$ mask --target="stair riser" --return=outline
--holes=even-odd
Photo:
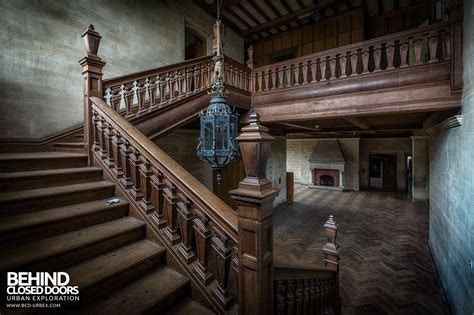
[[[98,181],[102,179],[102,172],[99,170],[92,172],[90,171],[78,173],[60,174],[40,176],[24,177],[3,182],[0,183],[0,191],[4,192],[30,189],[51,187],[58,186],[90,182],[94,181]]]
[[[166,312],[174,308],[178,304],[188,297],[190,294],[190,285],[189,283],[183,286],[172,292],[166,297],[159,301],[152,307],[144,312],[144,314],[161,314]]]
[[[128,204],[122,205],[124,206],[104,208],[99,211],[71,218],[63,219],[56,221],[34,226],[30,226],[15,230],[11,230],[0,234],[0,248],[4,244],[5,246],[9,246],[13,244],[19,244],[24,242],[56,235],[68,232],[98,224],[121,218],[128,215]]]
[[[162,253],[158,253],[151,257],[140,262],[128,269],[116,274],[89,288],[83,289],[80,288],[81,296],[81,303],[84,307],[93,303],[99,301],[101,297],[106,297],[112,290],[121,288],[126,285],[149,272],[156,267],[164,263],[165,252]]]
[[[33,170],[52,169],[68,168],[81,167],[85,167],[87,162],[87,157],[69,157],[67,158],[56,158],[34,159],[26,159],[14,160],[0,161],[0,172],[16,172]]]
[[[55,151],[60,152],[78,153],[82,153],[84,152],[84,148],[80,147],[68,146],[55,146]]]
[[[4,216],[36,211],[80,203],[101,199],[110,198],[114,193],[114,186],[109,186],[100,188],[70,192],[67,193],[49,196],[43,196],[0,203],[0,216]]]
[[[128,230],[118,235],[90,244],[85,244],[82,246],[73,250],[56,254],[52,257],[48,257],[32,262],[27,262],[20,266],[16,266],[10,270],[35,272],[36,271],[57,271],[68,266],[78,263],[94,256],[102,254],[106,252],[126,245],[139,240],[145,237],[145,226],[140,226],[133,229]]]

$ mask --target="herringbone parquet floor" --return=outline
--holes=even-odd
[[[322,257],[321,248],[325,241],[324,232],[322,226],[331,213],[339,224],[338,242],[342,248],[340,266],[340,288],[344,314],[449,314],[449,307],[437,280],[435,268],[427,245],[428,229],[428,208],[426,204],[409,202],[402,194],[382,192],[344,192],[312,189],[301,185],[295,185],[295,202],[290,205],[282,205],[274,210],[274,242],[275,262],[296,262],[318,266],[322,266]]]

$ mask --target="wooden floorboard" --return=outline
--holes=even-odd
[[[437,279],[435,267],[427,244],[428,234],[428,206],[424,203],[412,203],[403,194],[397,193],[356,191],[347,192],[314,189],[295,184],[295,200],[293,204],[284,204],[274,210],[274,240],[275,262],[297,262],[319,266],[323,265],[321,248],[325,241],[324,232],[322,226],[331,213],[339,224],[338,242],[342,248],[340,267],[341,296],[344,314],[450,314],[448,304]]]

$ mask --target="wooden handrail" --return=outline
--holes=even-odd
[[[300,279],[317,278],[319,279],[324,278],[334,278],[336,275],[336,271],[324,267],[306,266],[295,264],[289,264],[285,265],[281,264],[275,264],[273,270],[273,280],[280,280]]]
[[[151,69],[143,71],[136,72],[103,80],[104,86],[110,87],[108,86],[123,84],[130,81],[134,81],[141,78],[150,76],[151,75],[169,71],[174,69],[181,68],[189,67],[189,66],[201,63],[205,61],[211,61],[213,56],[211,55],[190,59],[182,62],[172,64]]]
[[[111,108],[102,100],[96,97],[92,97],[93,109],[99,113],[113,128],[144,156],[151,165],[161,171],[172,179],[173,184],[178,185],[185,191],[188,198],[195,204],[200,206],[202,211],[221,229],[227,233],[233,241],[237,242],[238,226],[238,220],[236,212],[198,181],[194,177],[150,140],[118,113]]]

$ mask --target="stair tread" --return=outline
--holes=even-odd
[[[0,161],[17,160],[43,159],[66,158],[88,157],[86,155],[81,153],[77,153],[61,152],[52,151],[50,152],[38,152],[16,153],[0,153]]]
[[[189,299],[188,299],[176,306],[174,309],[167,313],[169,315],[186,315],[190,314],[197,315],[208,315],[215,314],[214,312],[203,306],[199,303],[193,300]]]
[[[58,146],[72,146],[83,147],[84,145],[84,143],[82,142],[58,142],[53,145]]]
[[[29,264],[39,260],[54,256],[69,251],[74,251],[85,246],[119,235],[145,225],[145,223],[131,217],[127,217],[115,220],[74,231],[46,238],[33,241],[23,244],[1,249],[9,255],[1,255],[0,266],[0,270],[9,270],[16,267]]]
[[[156,270],[144,276],[116,292],[110,295],[105,299],[87,309],[86,311],[98,314],[115,314],[119,309],[121,314],[141,314],[156,305],[158,301],[162,301],[176,291],[181,289],[190,283],[188,278],[166,266],[162,266]]]
[[[99,200],[71,205],[34,212],[25,213],[4,217],[0,221],[0,233],[3,233],[37,225],[58,221],[99,211],[106,208],[117,208],[129,205],[128,201],[120,199],[120,202],[115,204],[107,205],[104,199]]]
[[[147,259],[165,253],[164,248],[148,240],[144,239],[133,243],[105,253],[65,269],[69,275],[73,284],[79,286],[79,290],[84,290],[103,280],[130,268]]]
[[[113,183],[106,181],[96,181],[92,182],[82,183],[55,187],[51,187],[35,189],[23,190],[8,192],[0,194],[0,202],[3,203],[11,202],[17,200],[27,199],[39,197],[44,197],[57,195],[80,191],[88,190],[93,189],[97,189],[110,187],[114,187]]]
[[[76,168],[51,169],[24,171],[18,172],[0,173],[0,180],[10,180],[21,179],[25,178],[46,176],[53,175],[65,175],[79,173],[85,173],[89,172],[93,173],[102,171],[102,169],[98,167],[80,167]]]

